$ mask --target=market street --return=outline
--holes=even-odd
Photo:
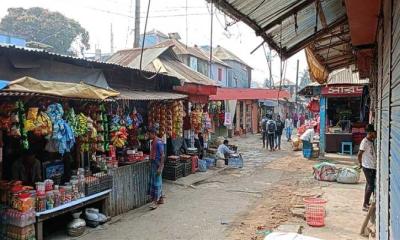
[[[145,206],[112,219],[111,223],[88,231],[80,239],[94,239],[101,240],[115,239],[119,240],[146,239],[208,239],[263,239],[262,235],[256,235],[257,228],[267,229],[274,228],[287,221],[291,218],[290,209],[291,205],[301,204],[302,195],[322,194],[320,182],[313,180],[311,167],[314,162],[308,162],[300,156],[300,152],[293,152],[285,140],[283,150],[271,153],[262,149],[259,135],[249,135],[248,137],[236,138],[231,143],[239,145],[239,151],[243,153],[245,164],[243,169],[227,169],[208,179],[197,183],[190,187],[186,187],[169,182],[164,185],[168,202],[155,211],[151,211]],[[359,221],[355,221],[348,231],[342,231],[342,234],[350,233],[350,237],[346,236],[337,237],[331,228],[306,230],[317,236],[326,233],[334,237],[330,239],[360,239],[357,234]],[[353,194],[362,196],[362,183],[354,186]],[[48,239],[71,239],[61,233],[62,237],[53,237]],[[333,224],[347,225],[336,218]],[[298,220],[302,225],[306,226],[303,220]],[[357,208],[355,213],[360,214],[361,210]],[[194,174],[186,178],[194,177],[199,174]],[[341,213],[344,218],[349,216]],[[322,187],[330,185],[324,183]],[[347,208],[344,212],[351,212]],[[360,199],[355,198],[356,203]]]

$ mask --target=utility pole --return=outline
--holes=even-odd
[[[295,102],[296,112],[298,115],[298,82],[299,78],[298,80],[299,74],[299,59],[297,59],[296,75],[296,79],[295,94]]]
[[[135,3],[135,23],[134,40],[134,48],[139,48],[140,36],[140,0],[136,0]]]
[[[113,30],[113,26],[111,22],[110,27],[110,53],[113,54],[114,52],[114,39]]]
[[[211,6],[210,14],[211,14],[210,37],[210,51],[209,68],[209,78],[212,79],[212,64],[213,48],[213,0],[211,0],[210,6]]]

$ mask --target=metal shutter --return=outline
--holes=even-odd
[[[392,23],[391,30],[392,37],[391,48],[391,122],[391,129],[390,136],[391,134],[390,153],[390,190],[389,207],[390,211],[389,222],[390,239],[400,239],[400,1],[392,1],[392,12],[391,19]]]

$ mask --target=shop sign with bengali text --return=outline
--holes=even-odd
[[[357,85],[334,85],[332,86],[327,86],[322,88],[321,91],[321,95],[328,96],[340,96],[344,97],[349,96],[362,96],[363,90],[363,86]]]

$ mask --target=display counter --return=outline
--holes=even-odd
[[[327,133],[325,134],[326,140],[326,147],[325,152],[330,153],[336,153],[341,152],[341,146],[342,142],[352,142],[352,133]]]
[[[35,225],[36,231],[36,240],[43,240],[43,222],[50,219],[65,213],[71,212],[80,208],[87,206],[96,202],[102,202],[102,207],[101,212],[107,212],[107,202],[108,196],[111,190],[107,190],[102,192],[78,199],[66,204],[64,204],[58,207],[41,212],[36,212],[36,221]]]

